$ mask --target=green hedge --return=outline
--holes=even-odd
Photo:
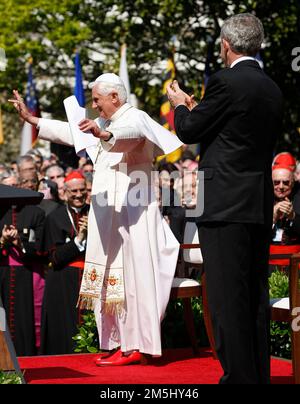
[[[22,384],[22,380],[20,376],[15,372],[7,371],[9,372],[0,371],[0,384]]]
[[[86,311],[86,314],[83,315],[83,323],[78,329],[78,333],[72,338],[76,341],[76,346],[73,352],[80,353],[96,353],[100,350],[98,349],[99,345],[98,336],[94,312],[92,311]]]
[[[289,323],[271,321],[270,329],[271,349],[271,355],[288,359],[292,358],[291,357],[291,338],[290,327]],[[289,296],[289,280],[288,275],[285,271],[281,271],[278,269],[273,271],[270,277],[269,277],[270,295],[271,298],[276,298],[285,297]]]

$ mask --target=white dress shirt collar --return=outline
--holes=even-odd
[[[243,56],[237,59],[233,62],[232,63],[230,66],[230,68],[233,68],[237,63],[247,60],[251,60],[258,61],[253,57],[247,56]]]

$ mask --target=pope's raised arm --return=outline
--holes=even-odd
[[[124,153],[133,152],[138,147],[139,151],[142,143],[146,138],[156,146],[153,157],[162,154],[167,154],[180,147],[182,144],[177,137],[172,134],[152,119],[146,113],[131,106],[126,101],[127,96],[125,88],[119,77],[110,73],[100,75],[92,85],[92,108],[98,111],[99,117],[94,120],[86,118],[80,121],[78,125],[80,131],[90,133],[95,137],[100,140],[102,148],[106,151],[117,153]],[[39,128],[39,138],[63,145],[74,146],[74,139],[68,122],[35,117],[30,113],[18,91],[13,90],[14,99],[10,99],[22,119]],[[172,88],[190,108],[193,103],[193,96],[189,96],[181,90],[176,81]]]
[[[32,115],[26,106],[26,105],[23,99],[17,90],[13,90],[13,94],[15,98],[7,100],[13,104],[22,119],[35,126],[39,125],[38,124],[39,118]]]
[[[39,138],[47,140],[56,143],[70,146],[74,145],[68,122],[63,122],[63,121],[47,119],[37,117],[32,115],[26,106],[24,101],[17,90],[13,90],[14,98],[7,100],[12,103],[18,112],[21,118],[30,124],[39,128]]]

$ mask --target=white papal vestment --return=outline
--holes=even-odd
[[[88,235],[85,268],[86,273],[93,268],[104,268],[107,274],[112,269],[121,268],[124,275],[125,307],[121,313],[108,313],[102,309],[107,290],[103,287],[94,307],[101,349],[110,350],[120,346],[122,351],[137,350],[143,353],[154,355],[161,355],[161,345],[160,326],[168,301],[177,261],[179,245],[160,212],[151,180],[152,164],[153,158],[157,155],[171,152],[182,145],[177,138],[154,121],[144,112],[132,107],[125,103],[112,117],[107,128],[114,136],[110,142],[99,142],[96,159],[94,165],[95,170],[92,191],[92,200],[88,223]],[[40,118],[39,124],[39,137],[54,142],[73,146],[73,141],[68,123]],[[97,119],[97,123],[101,126],[101,120]]]

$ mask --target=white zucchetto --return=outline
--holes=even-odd
[[[91,88],[97,83],[101,83],[99,82],[106,83],[120,85],[124,86],[124,83],[121,78],[117,75],[113,73],[105,73],[99,76],[98,76],[94,82],[89,83],[88,87]]]

